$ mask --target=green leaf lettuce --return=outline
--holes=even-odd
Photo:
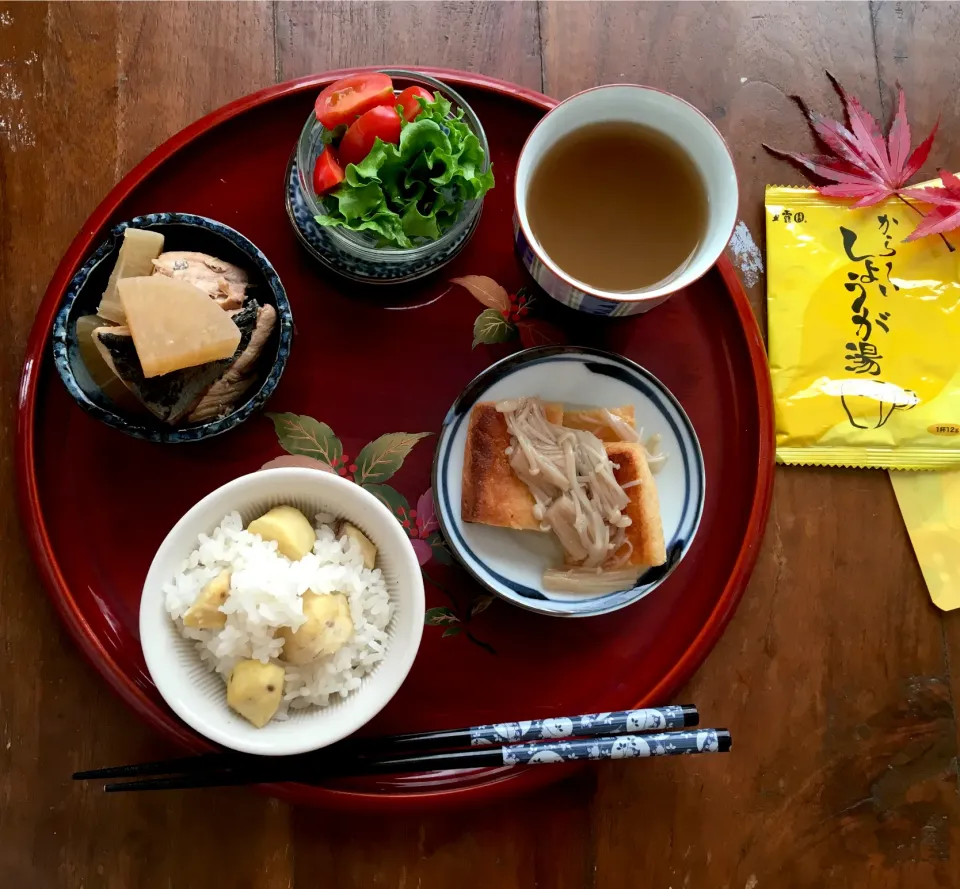
[[[403,122],[399,145],[386,144],[378,138],[367,157],[358,164],[346,165],[344,182],[323,201],[328,214],[315,217],[319,224],[373,233],[381,245],[409,248],[419,242],[439,239],[455,223],[466,201],[480,199],[494,184],[492,169],[482,172],[485,156],[478,138],[462,120],[463,110],[451,115],[451,103],[436,92],[432,103],[419,99],[422,111],[413,122]]]

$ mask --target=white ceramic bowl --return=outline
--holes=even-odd
[[[529,136],[520,154],[515,180],[515,240],[518,253],[537,283],[552,297],[573,308],[592,314],[619,316],[645,312],[698,279],[714,265],[732,236],[738,210],[738,183],[731,153],[719,131],[704,114],[682,99],[656,88],[630,84],[613,84],[590,89],[566,99],[545,115]],[[530,226],[527,214],[527,194],[532,174],[548,150],[571,132],[604,121],[626,121],[642,124],[665,134],[685,150],[700,173],[707,193],[708,215],[705,234],[691,259],[682,270],[657,286],[630,292],[604,291],[592,287],[563,271],[544,250]]]
[[[175,713],[200,734],[225,747],[244,752],[265,755],[289,755],[319,749],[340,740],[364,726],[390,701],[408,674],[420,644],[425,611],[422,577],[414,550],[398,521],[378,499],[356,484],[326,472],[303,468],[278,468],[256,472],[237,479],[217,489],[191,508],[167,535],[152,562],[143,588],[139,619],[141,643],[148,670],[160,694]],[[385,657],[347,698],[336,700],[326,707],[291,710],[288,720],[273,720],[260,730],[229,708],[226,702],[226,688],[222,679],[202,664],[193,642],[182,637],[166,610],[163,586],[180,570],[182,562],[196,545],[199,533],[211,533],[228,513],[238,511],[245,524],[281,503],[294,506],[310,517],[322,511],[346,519],[358,527],[378,546],[378,566],[383,572],[393,608]]]

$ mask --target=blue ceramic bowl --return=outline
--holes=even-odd
[[[433,487],[437,516],[444,536],[454,554],[477,581],[498,596],[518,606],[543,614],[568,617],[587,617],[618,610],[648,595],[673,571],[690,548],[699,524],[705,499],[705,476],[702,454],[693,426],[675,397],[648,371],[623,356],[588,348],[548,346],[519,352],[489,367],[469,384],[447,414],[435,454]],[[634,406],[637,426],[647,436],[658,434],[667,460],[655,478],[659,497],[667,554],[666,564],[646,571],[633,588],[603,595],[580,595],[546,590],[542,584],[543,571],[562,564],[562,551],[554,536],[530,531],[517,531],[464,522],[461,517],[462,474],[469,415],[476,402],[532,395],[572,405]]]
[[[268,399],[275,389],[286,366],[292,341],[293,325],[291,309],[284,289],[271,263],[257,247],[241,234],[223,223],[198,215],[175,213],[161,213],[138,217],[114,226],[107,241],[88,259],[70,282],[53,325],[52,346],[55,366],[67,390],[79,406],[93,417],[131,436],[155,442],[174,443],[198,441],[221,434],[241,424]],[[249,274],[249,293],[261,303],[273,305],[277,312],[277,324],[259,360],[263,378],[231,414],[205,422],[173,427],[150,415],[124,413],[101,393],[86,370],[76,337],[76,322],[81,316],[95,313],[118,254],[124,230],[129,227],[158,231],[165,236],[164,250],[190,250],[209,254],[242,267]]]

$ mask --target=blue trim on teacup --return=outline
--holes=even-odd
[[[655,589],[674,569],[688,550],[696,533],[705,500],[705,479],[702,453],[693,427],[679,402],[653,375],[636,363],[612,353],[583,347],[547,346],[525,351],[501,360],[480,374],[465,388],[445,417],[434,465],[433,488],[441,530],[458,559],[477,582],[506,600],[541,613],[562,616],[587,616],[606,613],[633,603]],[[582,364],[592,373],[609,376],[634,388],[660,407],[660,412],[680,445],[685,493],[677,534],[667,544],[667,559],[664,565],[649,569],[632,589],[593,597],[580,601],[550,599],[537,590],[517,582],[493,570],[466,542],[456,518],[459,506],[452,503],[446,482],[452,457],[452,443],[473,407],[493,385],[522,368],[550,362],[566,362]],[[671,405],[680,419],[679,425],[664,405]],[[474,565],[483,566],[484,575],[473,569]]]
[[[537,284],[550,296],[568,307],[596,316],[622,316],[639,313],[647,310],[649,305],[641,301],[601,299],[568,283],[557,275],[539,259],[527,240],[515,214],[514,219],[514,240],[516,252]]]
[[[199,215],[180,213],[158,213],[138,217],[114,226],[107,240],[89,258],[71,280],[66,290],[52,327],[52,350],[55,367],[68,392],[81,408],[96,419],[133,437],[159,443],[180,443],[198,441],[219,435],[241,424],[265,403],[275,390],[288,361],[293,335],[292,311],[282,283],[269,260],[249,239],[225,224]],[[74,368],[84,368],[71,319],[75,304],[91,275],[101,263],[118,252],[124,231],[129,227],[151,229],[172,226],[190,226],[200,228],[222,238],[243,253],[266,287],[266,293],[258,294],[261,301],[271,302],[277,310],[276,354],[272,367],[259,386],[240,407],[228,415],[206,422],[181,428],[171,428],[155,418],[143,418],[120,414],[106,399],[85,391],[78,381]],[[90,301],[90,313],[96,310],[96,302]],[[261,281],[250,281],[259,287]]]

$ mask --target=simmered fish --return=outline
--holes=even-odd
[[[226,310],[240,308],[244,303],[248,282],[247,273],[239,267],[206,254],[188,251],[168,251],[159,255],[153,262],[153,273],[186,281],[201,289],[217,302]]]
[[[275,326],[276,318],[276,309],[268,304],[259,308],[253,333],[246,347],[227,370],[214,384],[187,418],[188,422],[202,422],[230,413],[237,405],[241,397],[257,381],[256,363]]]
[[[94,341],[109,367],[151,412],[160,419],[172,425],[176,424],[193,410],[217,381],[245,350],[249,344],[256,326],[260,308],[255,301],[251,301],[240,311],[232,315],[232,319],[240,330],[240,342],[233,357],[149,378],[145,378],[129,327],[101,327],[93,332]]]

